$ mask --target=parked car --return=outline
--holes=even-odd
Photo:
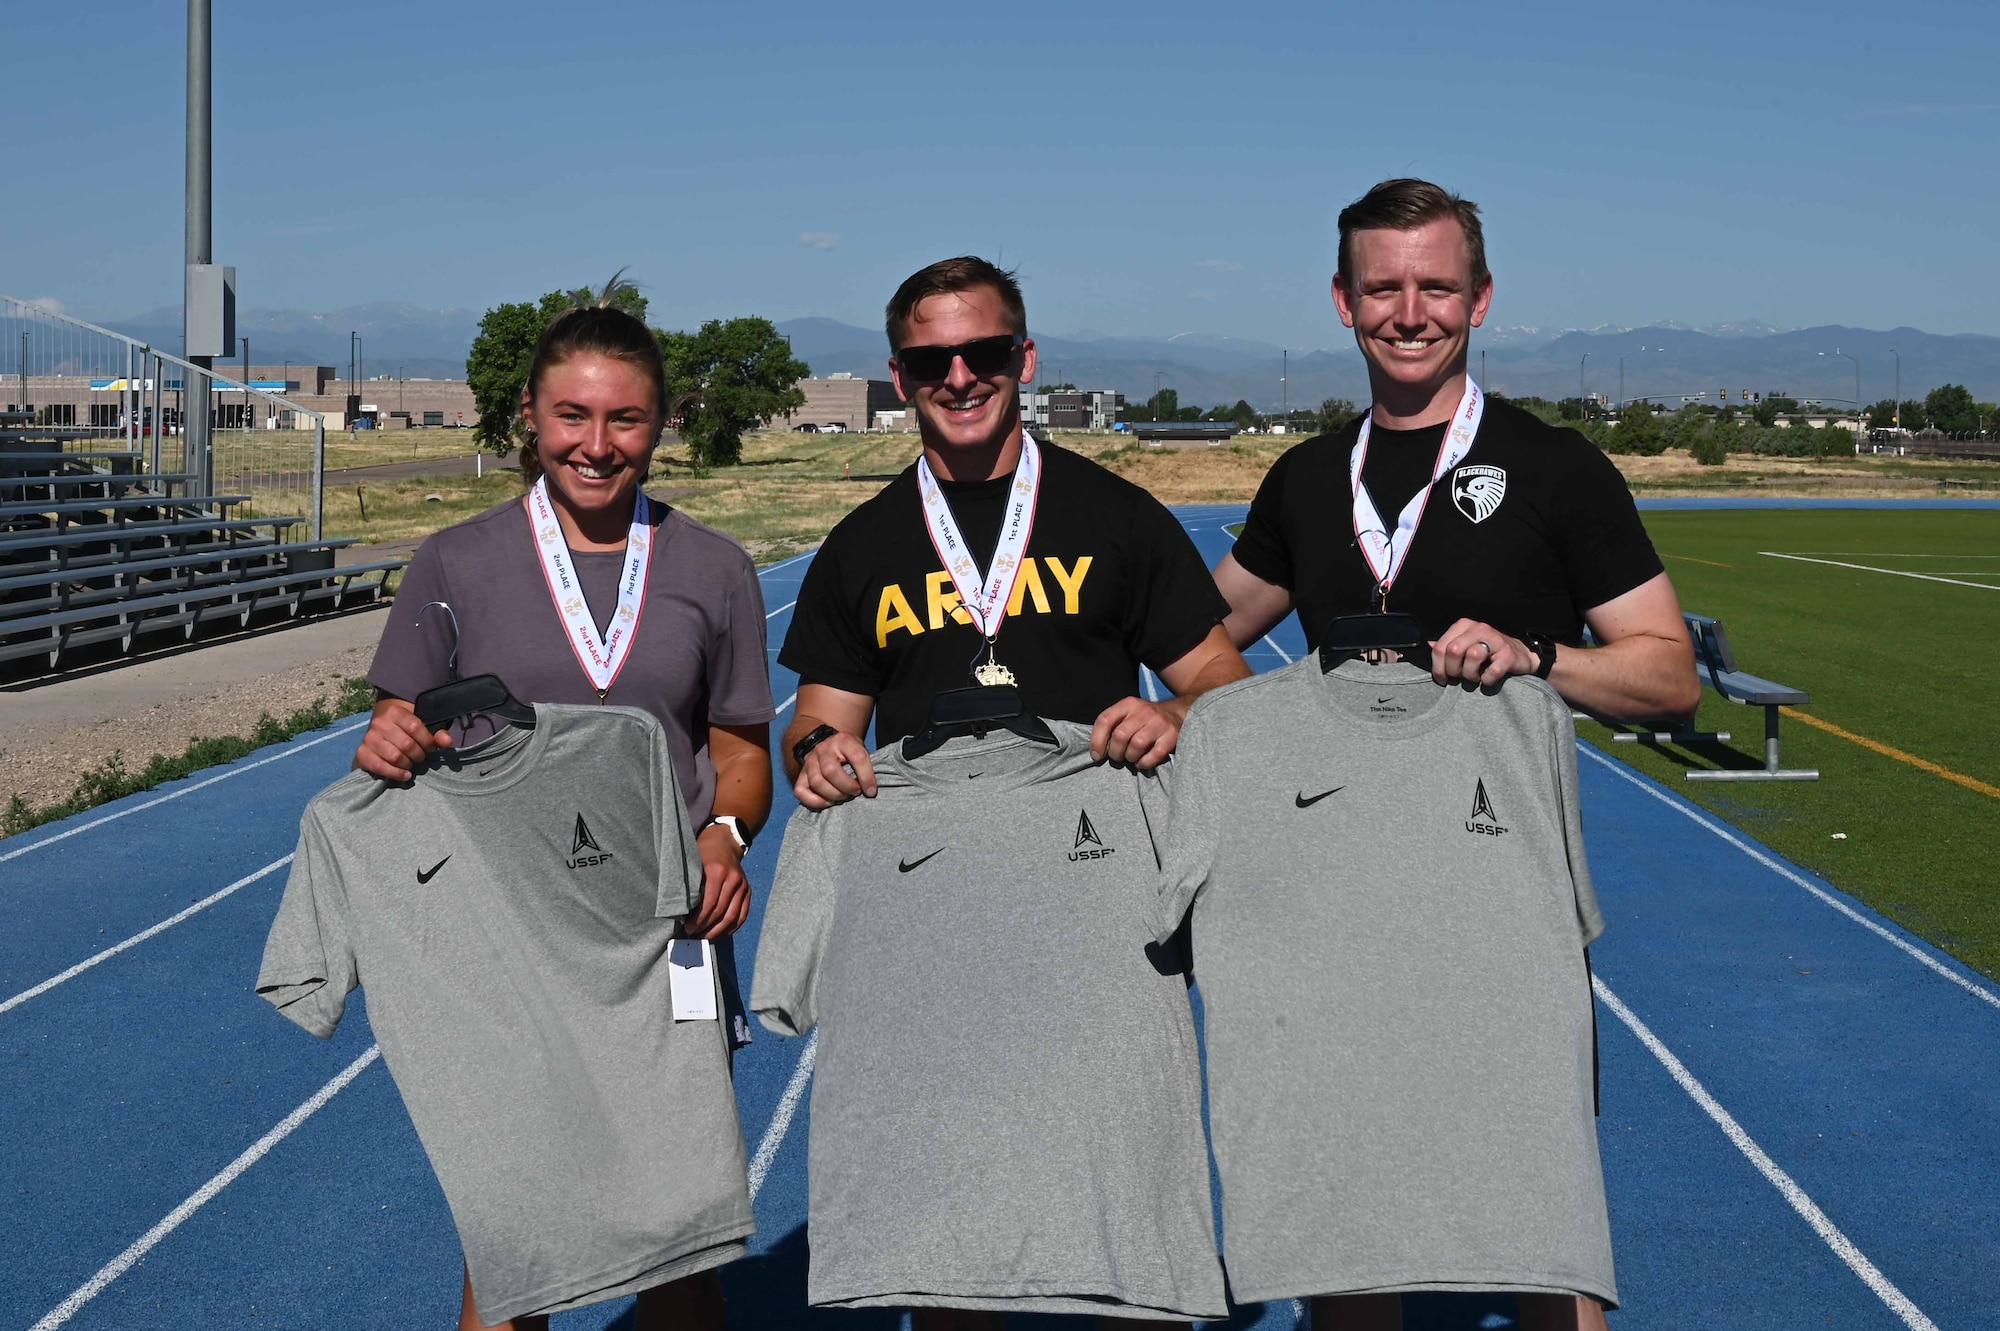
[[[845,424],[841,422],[832,422],[818,426],[819,432],[836,434],[848,432]]]
[[[792,432],[803,433],[816,433],[820,432],[820,427],[814,423],[802,423],[792,427]]]

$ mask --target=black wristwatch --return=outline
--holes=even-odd
[[[792,755],[796,764],[802,765],[804,759],[810,751],[823,741],[839,733],[836,727],[823,724],[801,737],[792,748]]]
[[[1531,632],[1523,635],[1522,641],[1535,656],[1538,663],[1534,673],[1536,677],[1547,680],[1553,668],[1557,653],[1556,643],[1548,637],[1538,633]]]

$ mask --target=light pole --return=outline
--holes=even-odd
[[[1891,353],[1895,360],[1895,399],[1893,420],[1895,429],[1900,430],[1900,408],[1901,404],[1900,373],[1900,355],[1897,349],[1891,347]]]
[[[1855,387],[1854,400],[1858,424],[1862,412],[1862,405],[1860,371],[1860,363],[1857,357],[1843,351],[1837,347],[1834,356],[1847,358],[1854,363]],[[1818,354],[1823,357],[1829,353],[1822,352]]]
[[[1281,349],[1281,407],[1286,420],[1289,426],[1288,391],[1288,349]]]
[[[210,0],[188,0],[186,72],[185,224],[185,264],[191,266],[212,264],[212,117],[211,72],[212,34]],[[182,407],[184,470],[197,474],[203,494],[214,490],[210,427],[210,378],[213,356],[188,355],[195,373],[185,375]],[[184,310],[190,303],[185,299],[188,278],[184,277]]]
[[[1585,352],[1580,360],[1579,377],[1579,403],[1584,419],[1588,420],[1588,401],[1586,371],[1589,352]]]
[[[1486,351],[1482,347],[1481,354],[1481,366],[1479,384],[1482,394],[1486,393]]]

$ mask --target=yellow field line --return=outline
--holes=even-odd
[[[1662,552],[1666,557],[1718,567],[1727,568],[1732,568],[1733,565],[1691,556]]]
[[[2000,799],[2000,788],[1965,775],[1891,746],[1847,730],[1835,724],[1791,707],[1784,707],[1784,713],[1818,729],[1848,740],[1880,754],[1908,764],[1991,798]]]

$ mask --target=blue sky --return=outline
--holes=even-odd
[[[323,310],[377,299],[476,309],[631,269],[668,325],[744,313],[873,323],[898,280],[931,259],[971,251],[1020,265],[1034,325],[1048,331],[1164,335],[1192,329],[1308,348],[1345,343],[1326,296],[1337,209],[1380,177],[1417,173],[1459,189],[1485,208],[1499,324],[1574,327],[1671,319],[2000,333],[2000,7],[1989,4],[1260,4],[718,5],[500,0],[288,6],[215,0],[215,245],[249,307]],[[102,0],[90,6],[11,7],[0,155],[15,183],[0,209],[0,290],[111,318],[179,300],[184,6]]]

